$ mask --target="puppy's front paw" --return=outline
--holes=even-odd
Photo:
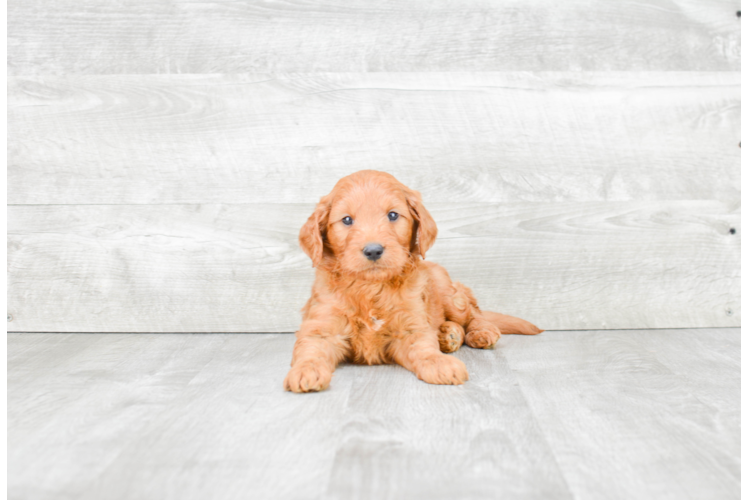
[[[330,383],[333,372],[326,367],[311,361],[304,361],[298,363],[292,367],[284,381],[284,386],[285,390],[298,393],[322,391],[328,387]]]
[[[467,370],[462,360],[444,354],[440,354],[420,361],[416,366],[415,372],[419,379],[431,384],[446,385],[461,385],[469,379]]]
[[[463,327],[455,322],[447,321],[440,326],[440,330],[438,336],[440,348],[441,352],[448,353],[457,351],[463,343],[465,334]]]

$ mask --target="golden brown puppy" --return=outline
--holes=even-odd
[[[455,351],[464,343],[475,348],[491,348],[502,333],[535,334],[543,332],[527,321],[479,309],[469,288],[452,281],[444,268],[422,259],[437,237],[436,224],[422,203],[420,194],[397,181],[391,174],[366,169],[341,179],[327,196],[323,197],[300,232],[299,242],[317,269],[311,297],[303,309],[303,321],[297,333],[290,371],[284,381],[285,389],[295,392],[321,391],[328,387],[335,367],[343,360],[367,364],[397,363],[416,374],[419,379],[432,384],[461,384],[469,379],[464,362],[447,354]]]

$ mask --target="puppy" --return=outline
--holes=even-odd
[[[290,371],[284,381],[284,389],[295,392],[321,391],[329,386],[334,369],[343,360],[365,364],[397,363],[415,374],[419,379],[432,384],[462,384],[469,379],[464,362],[447,354],[455,351],[464,343],[473,348],[492,348],[502,333],[535,334],[543,331],[525,320],[481,310],[469,288],[452,281],[444,268],[423,258],[436,239],[437,229],[435,222],[423,205],[420,194],[397,181],[392,175],[383,172],[364,170],[342,178],[328,195],[322,198],[300,232],[299,243],[317,269],[311,297],[302,310],[303,320],[296,337]]]

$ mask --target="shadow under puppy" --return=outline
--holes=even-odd
[[[328,387],[335,367],[344,360],[366,364],[396,363],[413,372],[419,379],[432,384],[461,384],[468,380],[468,373],[463,361],[446,354],[456,351],[464,343],[473,348],[491,348],[502,333],[535,334],[543,331],[525,320],[479,309],[471,290],[458,282],[453,282],[444,268],[423,258],[436,239],[437,229],[435,222],[423,205],[420,194],[403,185],[388,173],[364,170],[342,178],[328,195],[324,196],[301,230],[298,241],[317,269],[311,297],[303,308],[303,320],[296,337],[290,371],[284,381],[284,389],[295,392],[321,391]]]

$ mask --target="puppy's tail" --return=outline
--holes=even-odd
[[[535,335],[545,331],[540,329],[533,324],[525,320],[518,318],[490,311],[481,311],[484,318],[493,324],[499,327],[502,334],[512,334]]]

